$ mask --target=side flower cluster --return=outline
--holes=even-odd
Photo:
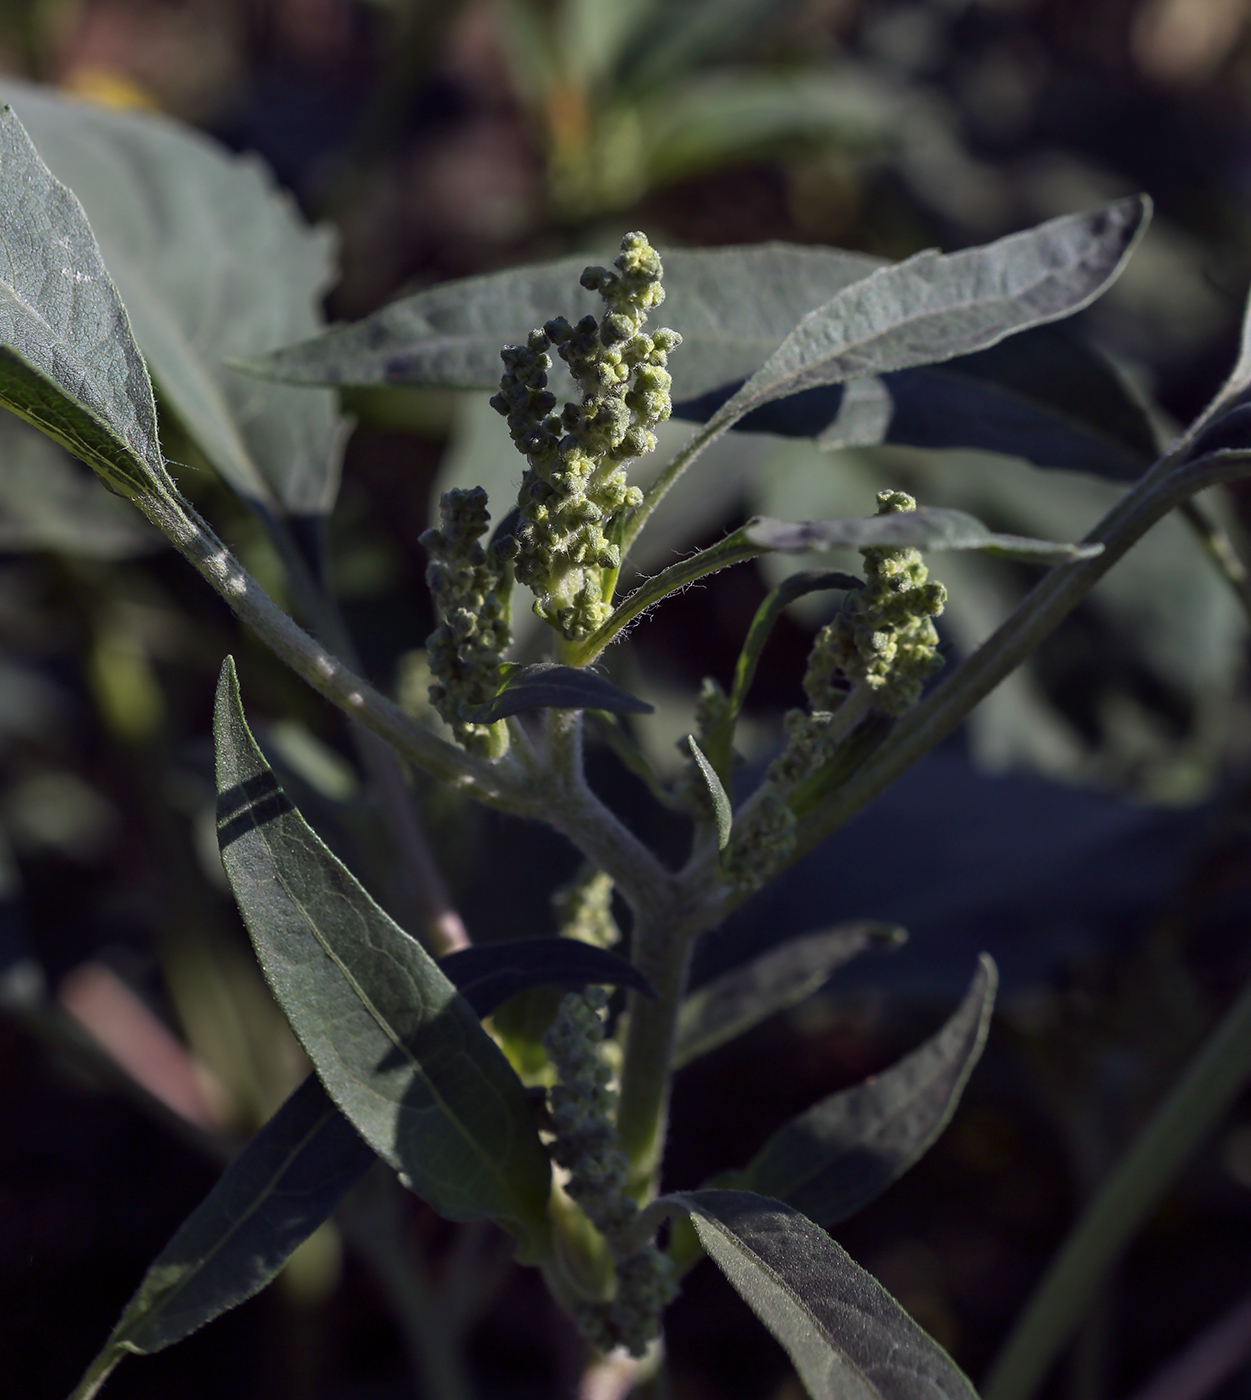
[[[531,333],[525,346],[506,346],[501,353],[505,371],[491,405],[507,418],[511,439],[529,463],[517,498],[521,520],[506,547],[518,576],[536,595],[535,611],[571,640],[585,636],[606,619],[610,611],[603,573],[613,576],[620,565],[620,550],[612,535],[622,512],[641,503],[642,494],[625,480],[628,462],[656,448],[655,427],[671,415],[668,353],[682,342],[673,330],[643,331],[648,313],[664,301],[661,260],[641,232],[625,236],[613,270],[592,265],[582,273],[582,286],[600,293],[607,307],[600,321],[589,314],[573,326],[561,316]],[[556,414],[556,396],[547,388],[553,345],[568,367],[583,397]]]
[[[639,1209],[627,1190],[628,1162],[618,1146],[614,1122],[616,1094],[612,1086],[612,1072],[603,1055],[604,1029],[603,1014],[609,997],[602,987],[565,995],[555,1020],[543,1039],[559,1080],[549,1092],[549,1115],[556,1136],[551,1148],[553,1159],[569,1173],[566,1189],[617,1254],[615,1295],[607,1302],[581,1304],[574,1315],[585,1338],[603,1353],[620,1346],[639,1357],[659,1331],[660,1314],[677,1292],[671,1261],[651,1243],[632,1250],[625,1241]]]
[[[480,488],[450,490],[441,497],[441,527],[425,530],[420,541],[430,555],[426,575],[441,621],[427,643],[427,659],[432,678],[429,700],[467,751],[483,754],[490,752],[490,727],[465,720],[461,712],[488,703],[495,693],[501,659],[510,642],[510,581],[507,567],[494,548],[484,548],[480,541],[489,525],[486,491]]]

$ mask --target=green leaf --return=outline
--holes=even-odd
[[[545,708],[593,709],[617,713],[651,713],[654,707],[622,690],[594,672],[550,662],[542,662],[509,670],[504,683],[495,697],[485,705],[464,712],[464,718],[477,723],[492,723],[509,716]]]
[[[1103,551],[1100,544],[1067,544],[993,532],[974,517],[960,510],[923,507],[913,511],[842,520],[791,523],[757,516],[740,531],[746,541],[764,551],[799,553],[821,549],[912,546],[924,550],[981,550],[992,555],[1043,564],[1069,562],[1096,556]]]
[[[551,1167],[534,1129],[523,1088],[467,1003],[421,947],[384,913],[291,806],[248,731],[232,663],[228,657],[219,685],[215,713],[219,793],[218,832],[223,864],[269,984],[333,1100],[376,1152],[440,1213],[452,1219],[491,1218],[542,1243]]]
[[[896,265],[883,268],[842,291],[823,306],[805,316],[771,356],[710,421],[709,428],[730,424],[763,404],[819,386],[944,361],[990,347],[1006,337],[1030,327],[1072,315],[1099,296],[1119,274],[1147,221],[1150,206],[1145,196],[1123,200],[1090,213],[1062,217],[984,246],[944,256],[930,249]]]
[[[516,939],[501,943],[477,945],[446,955],[437,964],[480,1018],[489,1015],[506,1001],[527,988],[552,985],[575,990],[591,985],[627,986],[653,999],[656,995],[647,979],[627,960],[608,950],[567,937]]]
[[[673,1067],[679,1068],[737,1037],[769,1017],[801,1002],[821,987],[839,967],[870,947],[896,947],[907,937],[902,928],[861,920],[793,938],[691,992],[681,1005]]]
[[[309,1076],[229,1165],[210,1193],[187,1219],[148,1270],[101,1353],[71,1400],[87,1400],[126,1354],[147,1355],[166,1348],[260,1291],[273,1279],[297,1247],[317,1229],[375,1160],[375,1155],[329,1099],[316,1076]]]
[[[519,269],[445,283],[401,299],[358,322],[246,362],[244,369],[288,383],[334,385],[413,384],[465,389],[495,389],[501,375],[500,350],[505,343],[522,343],[529,332],[560,313],[571,321],[603,311],[600,297],[579,287],[579,276],[593,256],[581,255]],[[757,369],[805,314],[883,265],[877,258],[837,250],[770,243],[752,246],[664,253],[666,302],[652,322],[680,329],[684,343],[671,359],[676,395],[689,399],[745,377]]]
[[[687,735],[687,741],[692,758],[703,781],[710,801],[716,827],[718,849],[723,851],[729,843],[732,825],[732,809],[728,795],[718,775],[692,735]]]
[[[977,1400],[975,1389],[945,1351],[931,1339],[868,1273],[859,1267],[820,1227],[785,1205],[748,1192],[706,1190],[665,1196],[663,1203],[688,1212],[704,1249],[787,1352],[812,1400]]]
[[[110,278],[82,208],[75,196],[51,175],[15,114],[7,107],[0,113],[0,238],[5,252],[0,262],[0,402],[88,463],[112,490],[131,499],[175,495],[160,448],[150,379],[116,288]]]
[[[985,955],[962,1004],[937,1034],[890,1069],[854,1087],[824,1099],[778,1131],[734,1181],[736,1185],[784,1200],[827,1228],[854,1214],[906,1172],[929,1148],[948,1124],[986,1041],[998,978],[993,961]]]
[[[81,200],[163,401],[218,472],[239,494],[254,502],[299,515],[327,512],[337,492],[341,424],[333,393],[309,393],[259,382],[224,366],[225,359],[254,355],[321,329],[320,301],[334,277],[333,240],[328,231],[311,229],[253,156],[237,157],[204,136],[162,116],[105,109],[6,78],[0,82],[0,99],[14,103],[44,160]]]

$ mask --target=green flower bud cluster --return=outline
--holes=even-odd
[[[612,878],[589,862],[584,863],[571,881],[556,891],[551,900],[561,935],[601,947],[608,948],[619,942],[621,935],[612,913],[611,905],[613,886]]]
[[[429,700],[463,746],[471,752],[484,754],[490,752],[490,727],[463,720],[462,710],[487,704],[496,693],[501,657],[511,641],[510,620],[511,583],[507,569],[494,548],[484,548],[479,541],[489,526],[486,491],[480,488],[450,490],[441,497],[441,528],[427,529],[419,539],[430,555],[426,577],[442,621],[427,641],[427,660],[433,681],[429,688]]]
[[[942,612],[947,596],[943,584],[928,581],[928,570],[918,549],[874,547],[861,550],[865,560],[866,588],[846,595],[842,608],[830,624],[819,633],[810,656],[804,687],[815,710],[829,709],[837,690],[835,680],[862,682],[874,690],[874,708],[891,715],[902,715],[918,700],[925,680],[944,664],[937,652],[938,638],[932,619]],[[916,501],[904,492],[884,491],[878,493],[878,515],[916,510]]]
[[[616,1095],[612,1083],[612,1071],[603,1055],[604,1013],[609,994],[600,987],[564,996],[556,1019],[544,1036],[544,1046],[559,1076],[549,1093],[549,1114],[555,1137],[550,1149],[554,1160],[570,1174],[565,1188],[618,1255],[614,1297],[603,1303],[583,1302],[575,1311],[575,1319],[587,1340],[604,1353],[620,1345],[639,1357],[658,1333],[660,1313],[677,1292],[671,1262],[652,1243],[630,1251],[625,1241],[639,1208],[628,1192],[628,1161],[617,1145],[614,1117]]]
[[[796,819],[782,792],[767,788],[753,804],[747,819],[735,824],[722,864],[722,874],[735,889],[750,892],[763,887],[794,850],[796,838]]]
[[[518,496],[520,520],[506,548],[520,580],[536,594],[535,611],[569,639],[582,638],[606,620],[611,610],[600,573],[620,568],[620,549],[611,536],[622,512],[641,503],[642,494],[625,480],[628,461],[656,448],[655,427],[671,415],[668,354],[682,338],[666,328],[649,335],[642,330],[648,313],[664,301],[661,260],[642,233],[625,236],[614,270],[589,266],[580,278],[583,287],[599,291],[607,306],[601,321],[589,314],[573,326],[560,316],[530,334],[526,346],[506,346],[500,354],[506,369],[491,405],[507,418],[511,439],[529,462]],[[552,345],[567,364],[583,398],[555,413],[557,398],[547,387]]]

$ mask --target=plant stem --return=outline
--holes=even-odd
[[[702,453],[713,442],[732,426],[742,412],[727,414],[722,410],[718,411],[709,421],[697,429],[648,487],[642,503],[634,509],[625,523],[620,551],[623,560],[652,512],[684,472]]]
[[[1244,562],[1226,530],[1208,516],[1192,498],[1183,503],[1179,512],[1195,532],[1203,548],[1232,589],[1246,616],[1251,620],[1251,578]]]
[[[1122,1250],[1159,1203],[1181,1168],[1232,1104],[1251,1073],[1251,988],[1248,984],[1095,1197],[1053,1261],[994,1364],[983,1392],[986,1400],[1028,1400],[1083,1317],[1089,1301]]]

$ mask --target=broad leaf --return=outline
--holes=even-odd
[[[874,273],[844,290],[802,320],[764,364],[710,421],[710,426],[731,424],[762,405],[814,387],[951,359],[993,346],[1005,337],[1043,323],[1071,315],[1102,294],[1120,272],[1147,219],[1146,198],[1132,198],[1086,214],[1065,216],[982,247],[944,256],[931,250]]]
[[[464,717],[477,723],[491,723],[513,715],[545,708],[595,709],[618,713],[651,713],[655,707],[630,695],[592,671],[548,662],[507,669],[505,682],[497,694],[487,705],[464,711]]]
[[[45,162],[81,199],[165,405],[172,409],[195,443],[232,488],[248,499],[300,515],[328,511],[337,490],[340,423],[334,397],[260,383],[223,365],[227,358],[251,355],[314,333],[321,325],[320,300],[333,278],[333,238],[324,230],[311,230],[254,157],[237,157],[201,134],[158,115],[110,110],[7,79],[0,81],[0,98],[14,104]]]
[[[674,1062],[677,1069],[735,1038],[771,1016],[801,1002],[824,985],[838,968],[870,947],[895,947],[907,936],[895,926],[863,921],[840,925],[792,939],[694,990],[683,1001],[679,1017]]]
[[[723,851],[729,843],[732,826],[732,811],[729,797],[715,769],[704,754],[693,736],[687,735],[687,742],[693,760],[707,793],[716,828],[718,849]]]
[[[88,463],[113,491],[130,498],[174,495],[160,448],[150,379],[116,288],[111,281],[82,208],[75,196],[51,175],[13,111],[7,107],[0,111],[0,290],[0,402]]]
[[[569,937],[519,939],[470,947],[441,958],[438,965],[479,1017],[488,1016],[511,997],[531,987],[554,986],[575,990],[591,985],[610,985],[628,987],[654,998],[655,993],[647,979],[625,959],[608,950]]]
[[[445,283],[397,301],[359,322],[247,362],[251,371],[295,384],[417,384],[466,389],[489,389],[499,385],[501,345],[522,342],[530,331],[560,313],[571,321],[603,310],[600,297],[579,287],[580,273],[592,258],[579,255],[540,265]],[[664,253],[666,301],[651,321],[681,330],[684,342],[671,361],[677,395],[688,399],[749,376],[779,345],[803,315],[882,265],[876,258],[834,250],[768,243],[754,246]]]
[[[297,1247],[321,1225],[376,1158],[374,1153],[329,1099],[316,1076],[309,1076],[230,1164],[207,1197],[186,1220],[149,1269],[76,1396],[90,1396],[126,1354],[152,1354],[179,1341],[208,1322],[256,1294],[270,1282]]]
[[[914,547],[925,550],[981,550],[993,555],[1038,563],[1061,563],[1093,557],[1102,552],[1102,545],[1061,543],[993,532],[973,516],[959,510],[921,507],[916,510],[855,519],[790,523],[757,516],[741,530],[746,541],[764,551],[791,553],[840,548],[860,549],[871,546]]]
[[[215,716],[219,788],[218,831],[223,863],[267,980],[331,1097],[376,1152],[402,1173],[407,1183],[442,1214],[452,1219],[494,1218],[519,1235],[545,1231],[550,1164],[533,1126],[523,1088],[462,997],[423,949],[388,917],[294,810],[256,746],[244,719],[232,662],[228,658],[219,684]]]
[[[734,1175],[735,1185],[783,1200],[828,1228],[854,1214],[906,1172],[929,1148],[948,1124],[986,1041],[998,978],[993,960],[983,954],[979,970],[959,1008],[937,1034],[890,1069],[850,1089],[826,1098],[780,1129],[742,1172]]]
[[[927,1335],[868,1273],[859,1267],[821,1228],[784,1204],[747,1192],[706,1190],[664,1197],[663,1203],[688,1213],[706,1252],[787,1352],[812,1400],[977,1400],[975,1389],[943,1349]]]

